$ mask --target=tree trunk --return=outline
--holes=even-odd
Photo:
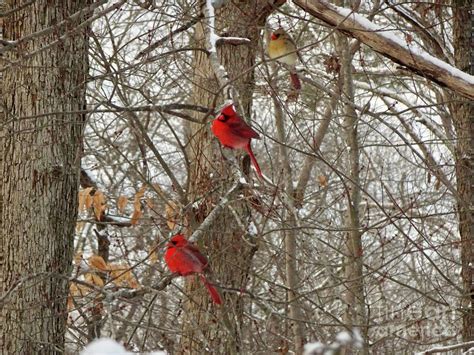
[[[288,319],[289,329],[291,333],[286,336],[293,336],[293,349],[295,354],[298,355],[303,353],[305,339],[302,307],[298,298],[298,289],[300,285],[300,281],[298,275],[298,266],[297,262],[298,256],[298,222],[296,217],[297,213],[295,206],[295,189],[293,185],[293,176],[291,168],[290,160],[286,146],[287,142],[286,138],[285,119],[282,107],[278,99],[274,95],[273,100],[275,111],[275,123],[277,134],[277,138],[280,143],[279,148],[279,161],[281,162],[283,173],[283,180],[281,184],[287,210],[282,212],[283,231],[281,233],[285,247],[285,265],[288,308]],[[275,92],[278,92],[278,88],[273,84]]]
[[[473,183],[474,171],[474,105],[472,101],[459,96],[452,106],[452,116],[457,135],[455,165],[457,182],[459,230],[461,241],[462,280],[464,293],[462,302],[463,312],[463,325],[462,332],[464,341],[474,341],[474,287],[473,283],[474,253],[474,187]],[[474,53],[472,46],[473,35],[472,8],[472,0],[454,0],[454,37],[455,63],[458,68],[474,75],[474,64],[472,60]]]
[[[2,102],[5,112],[2,122],[1,147],[4,160],[1,168],[3,207],[0,221],[0,270],[2,295],[8,295],[2,303],[1,349],[4,354],[51,354],[64,352],[64,341],[67,315],[66,300],[72,258],[74,230],[77,212],[77,197],[82,134],[85,115],[72,113],[85,109],[85,83],[88,66],[86,37],[84,28],[73,32],[74,27],[84,19],[84,13],[62,22],[71,15],[85,7],[89,0],[67,0],[55,2],[45,0],[29,1],[8,0],[6,10],[21,8],[9,13],[3,20],[3,39],[10,41],[20,41],[3,55],[3,93]]]
[[[224,294],[224,306],[218,307],[211,303],[208,294],[198,279],[187,279],[186,284],[186,293],[190,298],[184,305],[183,333],[180,344],[181,352],[195,354],[209,352],[220,354],[234,354],[242,351],[241,332],[243,317],[243,299],[238,292]],[[244,202],[230,202],[235,215],[227,207],[218,219],[200,242],[200,248],[208,255],[216,283],[236,290],[245,289],[252,258],[256,248],[252,246],[253,240],[249,243],[249,237],[239,224],[246,228],[250,222],[250,211]],[[249,1],[229,4],[216,12],[216,33],[221,36],[223,29],[227,28],[226,35],[249,38],[252,44],[236,46],[229,44],[218,45],[218,57],[228,74],[239,94],[241,105],[238,109],[249,117],[254,87],[253,67],[258,48],[260,34],[255,19],[263,13],[259,9],[267,3],[263,1]],[[205,217],[234,182],[230,173],[229,161],[223,160],[222,149],[210,131],[209,125],[192,124],[190,128],[190,140],[188,152],[191,164],[189,174],[191,201],[200,201],[198,209],[190,222],[190,228],[194,229]],[[213,107],[215,102],[221,103],[223,98],[219,90],[218,83],[206,53],[197,50],[194,58],[193,93],[193,103],[202,106]],[[205,23],[197,23],[195,34],[196,46],[206,47],[204,31]],[[239,152],[226,150],[225,154],[229,157],[243,157]],[[202,120],[203,115],[195,114],[195,118]],[[248,160],[244,159],[245,165],[248,172]]]
[[[348,103],[344,103],[344,124],[347,146],[349,154],[348,159],[349,171],[348,175],[350,179],[347,184],[347,220],[346,228],[348,229],[346,242],[344,267],[345,281],[345,292],[344,299],[347,307],[344,321],[348,329],[360,328],[364,342],[363,352],[368,355],[368,333],[364,287],[363,264],[362,234],[360,224],[360,209],[361,193],[359,171],[360,173],[360,164],[359,159],[360,151],[358,137],[358,118],[354,107]],[[341,56],[341,73],[343,80],[343,95],[349,102],[354,103],[354,91],[352,75],[352,59],[347,38],[342,34],[338,34],[338,50]]]

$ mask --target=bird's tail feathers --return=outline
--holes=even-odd
[[[263,179],[263,175],[260,168],[258,163],[254,155],[250,145],[250,140],[249,143],[247,145],[246,150],[248,153],[250,157],[252,163],[256,170],[258,176]]]
[[[219,293],[215,287],[211,284],[203,274],[200,274],[201,279],[208,291],[214,303],[219,304],[219,305],[223,303],[222,299]]]
[[[301,88],[301,82],[297,73],[295,72],[290,72],[290,77],[292,85],[295,90],[300,90]]]

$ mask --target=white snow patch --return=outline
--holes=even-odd
[[[216,44],[217,40],[221,37],[215,34],[215,17],[214,8],[212,4],[212,0],[206,0],[206,5],[207,13],[209,20],[209,32],[210,30],[209,41],[210,47],[209,51],[212,53],[217,53]]]
[[[325,348],[324,344],[320,342],[314,342],[312,343],[308,343],[304,345],[304,350],[303,355],[310,355],[316,353],[321,353]]]
[[[131,218],[119,216],[112,216],[114,217],[110,217],[112,218],[114,222],[119,223],[130,223],[131,219]]]
[[[327,6],[331,7],[342,16],[349,18],[358,23],[359,26],[364,27],[367,31],[376,32],[388,41],[396,44],[410,51],[414,56],[418,56],[438,67],[447,71],[452,75],[461,79],[473,85],[474,85],[474,77],[462,71],[439,59],[432,56],[420,48],[410,45],[405,41],[399,38],[400,37],[391,31],[386,31],[381,27],[371,22],[364,17],[358,14],[353,12],[353,10],[336,6],[326,2]]]
[[[248,234],[253,236],[257,235],[258,231],[258,228],[257,230],[256,226],[253,221],[248,225],[247,233],[248,231]]]
[[[126,355],[131,354],[121,345],[114,340],[109,338],[101,338],[93,341],[86,346],[80,353],[80,355],[108,355],[106,354],[115,355]]]
[[[239,183],[242,184],[247,184],[247,182],[245,178],[246,177],[241,176],[239,179]]]
[[[350,333],[346,331],[340,331],[336,336],[336,340],[339,344],[343,345],[347,345],[351,343],[352,341],[352,337]]]
[[[217,35],[213,32],[215,31],[211,31],[209,40],[210,42],[210,51],[216,53],[217,51],[216,47],[216,43],[220,38],[221,37]]]
[[[354,346],[358,348],[362,348],[363,346],[363,339],[359,329],[358,328],[354,328],[353,331],[353,340]]]
[[[114,340],[109,338],[101,338],[93,341],[86,346],[80,353],[80,355],[133,355],[134,353],[127,351],[124,347]],[[146,354],[153,355],[166,355],[166,352],[160,351],[154,351]]]

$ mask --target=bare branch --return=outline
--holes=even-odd
[[[197,23],[201,20],[203,16],[201,15],[196,17],[195,17],[183,25],[168,34],[141,51],[136,55],[135,59],[138,59],[146,55],[154,50],[160,46],[175,35],[184,31],[185,31]]]
[[[426,355],[435,353],[446,352],[463,348],[472,347],[474,346],[474,341],[471,341],[467,342],[451,345],[446,346],[434,347],[425,351],[419,352],[415,354],[417,355]]]
[[[198,228],[197,228],[188,239],[193,242],[195,242],[202,237],[205,231],[207,231],[211,226],[220,214],[221,212],[231,200],[232,195],[241,188],[242,184],[238,178],[236,181],[226,193],[220,200],[220,201],[208,215]]]
[[[362,16],[348,9],[335,6],[323,0],[294,0],[294,3],[314,16],[343,32],[359,40],[377,52],[399,64],[405,66],[408,70],[440,85],[448,88],[466,97],[474,99],[474,77],[440,60],[417,48],[410,46],[397,37],[392,34],[384,32],[380,27],[372,23]]]

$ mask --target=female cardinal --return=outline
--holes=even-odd
[[[214,135],[219,139],[220,143],[226,147],[233,149],[243,149],[248,153],[259,177],[263,179],[263,175],[256,159],[252,151],[250,142],[252,138],[260,139],[258,133],[251,128],[237,113],[234,108],[232,103],[222,109],[220,114],[213,122],[211,128]]]
[[[197,273],[208,290],[213,301],[217,304],[222,304],[222,300],[217,290],[205,277],[204,272],[209,271],[209,265],[207,258],[201,254],[197,247],[190,243],[188,241],[182,234],[177,234],[171,238],[167,245],[167,249],[164,258],[167,265],[171,272],[176,273],[182,276],[186,276]]]
[[[273,59],[277,58],[276,60],[287,65],[290,71],[290,76],[292,84],[295,90],[301,90],[301,84],[300,80],[296,71],[296,63],[299,56],[297,50],[296,44],[287,32],[283,29],[279,28],[271,34],[270,40],[268,43],[267,51],[270,58]]]

